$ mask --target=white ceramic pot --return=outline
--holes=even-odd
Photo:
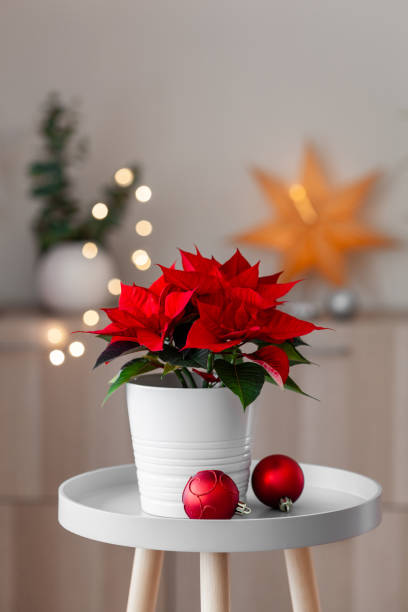
[[[62,243],[52,248],[39,258],[36,275],[38,296],[42,304],[53,311],[62,312],[77,312],[100,305],[108,305],[112,298],[108,292],[107,287],[108,281],[116,276],[114,264],[109,254],[99,247],[97,255],[92,259],[85,258],[82,254],[83,241]]]
[[[228,474],[236,483],[240,493],[240,499],[245,501],[249,481],[251,454],[251,438],[253,415],[253,405],[244,412],[238,398],[228,388],[179,388],[177,379],[173,380],[170,375],[162,380],[160,375],[147,375],[127,384],[127,399],[131,433],[138,478],[142,509],[148,513],[162,516],[180,518],[186,517],[182,502],[182,492],[190,476],[203,469],[219,469]]]

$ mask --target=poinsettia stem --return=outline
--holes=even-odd
[[[182,370],[184,375],[188,380],[193,388],[197,388],[197,385],[195,380],[191,373],[188,369],[187,367],[183,367]]]
[[[180,370],[178,369],[177,369],[174,371],[180,382],[183,388],[187,388],[188,386]]]
[[[208,355],[207,362],[207,373],[212,373],[212,372],[214,368],[214,353],[213,353],[210,351]]]
[[[210,351],[209,351],[207,359],[207,373],[210,374],[212,373],[214,365],[214,354]],[[210,385],[209,381],[204,379],[202,385],[203,388],[208,388]]]
[[[239,350],[238,347],[234,347],[232,353],[232,361],[233,365],[235,365],[237,357],[238,357]]]

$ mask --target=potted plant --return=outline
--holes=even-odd
[[[259,263],[251,266],[238,250],[229,260],[222,264],[213,258],[206,258],[197,250],[196,254],[181,251],[182,269],[160,266],[163,274],[148,288],[123,284],[117,307],[103,309],[111,321],[103,330],[86,332],[97,334],[109,343],[96,361],[95,367],[123,355],[132,355],[111,382],[107,397],[126,382],[128,410],[142,506],[146,512],[163,516],[184,517],[181,495],[189,476],[201,469],[221,469],[233,478],[239,488],[241,499],[245,499],[250,471],[251,428],[254,402],[260,393],[265,382],[303,393],[289,375],[290,366],[310,362],[298,351],[303,342],[299,337],[321,328],[280,311],[281,299],[296,282],[278,283],[280,274],[259,277]]]
[[[86,154],[85,139],[77,138],[78,114],[74,105],[64,105],[56,94],[52,94],[47,101],[39,128],[43,143],[43,151],[40,158],[29,165],[29,173],[31,180],[31,197],[42,201],[42,206],[34,220],[33,227],[39,254],[36,277],[38,293],[42,303],[52,309],[62,311],[75,311],[89,307],[96,302],[107,299],[107,282],[115,275],[115,265],[105,247],[108,233],[118,225],[126,209],[127,201],[139,178],[138,167],[120,169],[120,176],[102,189],[101,197],[92,202],[85,214],[81,214],[81,206],[73,191],[73,170],[76,163],[83,161]]]

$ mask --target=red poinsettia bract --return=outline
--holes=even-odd
[[[310,363],[300,354],[298,346],[305,343],[299,338],[321,328],[278,310],[283,298],[296,283],[278,283],[280,273],[267,276],[259,276],[259,263],[251,265],[238,250],[224,264],[213,258],[205,258],[197,248],[196,253],[181,251],[182,269],[161,266],[162,275],[148,288],[123,284],[117,308],[103,309],[111,321],[105,328],[94,332],[108,339],[109,343],[95,365],[133,351],[144,351],[143,355],[126,363],[112,382],[109,393],[133,377],[158,369],[165,375],[175,373],[183,386],[195,386],[201,378],[203,386],[225,385],[239,396],[244,408],[258,395],[265,380],[301,392],[289,375],[290,366],[296,363]]]
[[[121,284],[121,293],[118,308],[102,308],[112,322],[102,330],[87,332],[111,336],[111,344],[120,341],[131,341],[143,346],[152,351],[158,351],[162,350],[165,338],[171,331],[171,326],[175,324],[190,300],[193,292],[189,291],[179,291],[167,292],[167,287],[164,285],[160,292],[153,286],[148,289],[141,287]]]

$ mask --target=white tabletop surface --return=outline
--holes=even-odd
[[[68,530],[83,537],[113,544],[162,550],[228,552],[269,550],[319,545],[359,535],[376,527],[381,519],[380,499],[381,493],[380,485],[367,477],[340,469],[315,465],[301,464],[305,475],[305,488],[299,500],[295,503],[291,512],[287,514],[267,508],[256,499],[250,488],[247,501],[253,512],[247,516],[235,516],[230,520],[198,520],[163,518],[146,514],[141,511],[134,464],[104,468],[76,476],[64,482],[59,489],[59,523]]]

